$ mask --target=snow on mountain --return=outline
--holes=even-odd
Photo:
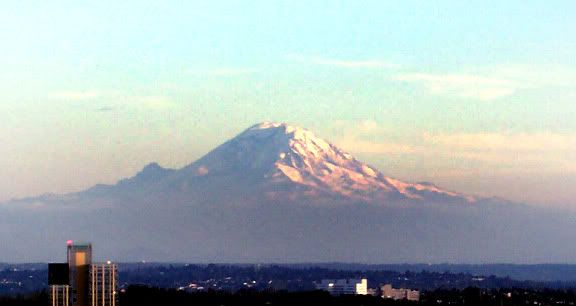
[[[427,183],[409,183],[385,176],[376,169],[355,159],[351,154],[345,152],[306,129],[283,123],[264,122],[251,127],[190,165],[179,171],[181,176],[205,176],[238,175],[273,186],[287,184],[304,188],[310,194],[328,194],[358,200],[410,199],[415,200],[463,200],[467,202],[475,202],[474,198],[447,191]]]
[[[445,190],[429,182],[411,183],[386,176],[376,169],[356,159],[351,155],[306,129],[284,123],[264,122],[251,127],[216,148],[198,160],[180,169],[166,169],[155,163],[148,164],[133,177],[121,180],[115,185],[98,185],[79,193],[42,198],[43,201],[75,201],[83,196],[94,198],[115,198],[119,196],[144,199],[164,197],[173,197],[167,202],[189,201],[192,197],[196,202],[213,203],[238,202],[260,204],[267,202],[290,200],[303,200],[316,203],[329,203],[334,202],[351,203],[360,201],[375,204],[385,204],[405,201],[445,203],[450,202],[473,203],[480,199]]]

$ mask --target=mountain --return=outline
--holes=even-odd
[[[352,155],[343,151],[334,145],[318,137],[308,130],[284,123],[264,122],[251,127],[198,160],[178,170],[163,168],[156,163],[151,163],[132,178],[122,180],[114,186],[98,185],[88,191],[106,193],[147,192],[153,195],[159,193],[192,197],[201,190],[203,201],[218,205],[222,202],[243,200],[245,206],[265,202],[273,203],[298,202],[333,204],[369,203],[373,205],[390,205],[401,202],[444,203],[458,202],[472,204],[478,201],[476,198],[444,190],[430,183],[410,183],[385,176],[376,169],[355,159]],[[223,193],[222,189],[231,191]]]
[[[253,184],[267,185],[266,194],[272,198],[283,193],[290,198],[322,196],[340,197],[349,200],[360,200],[372,202],[384,202],[389,199],[438,200],[462,200],[473,203],[476,199],[440,189],[430,184],[407,183],[385,176],[377,170],[357,160],[351,155],[322,139],[305,129],[282,123],[265,122],[254,126],[214,150],[199,160],[179,171],[177,178],[182,179],[197,176],[241,176],[243,181],[247,179]]]
[[[196,190],[198,186],[205,186],[203,193],[222,196],[221,190],[232,188],[237,192],[257,198],[261,197],[270,202],[303,200],[310,201],[336,200],[347,203],[363,202],[378,205],[401,201],[430,202],[452,202],[475,203],[478,199],[442,189],[430,183],[409,183],[385,176],[375,168],[361,162],[332,144],[318,137],[308,130],[283,123],[264,122],[251,127],[232,139],[221,145],[200,159],[181,169],[176,170],[163,168],[156,163],[149,164],[134,177],[122,180],[115,186],[97,186],[96,189],[111,190],[126,190],[131,186],[142,190],[147,189],[172,193],[185,193]]]
[[[62,195],[49,195],[0,203],[0,239],[4,246],[0,251],[1,261],[25,261],[54,260],[62,250],[61,242],[72,239],[93,241],[101,256],[125,261],[140,260],[214,262],[305,262],[330,261],[372,263],[417,262],[575,262],[576,247],[564,242],[576,238],[573,228],[576,223],[572,213],[542,209],[491,198],[477,198],[446,190],[427,182],[411,183],[389,177],[305,129],[282,123],[265,122],[253,126],[181,169],[166,169],[155,163],[149,164],[133,177],[121,180],[115,185],[98,185],[81,192]],[[40,247],[44,252],[35,252]]]

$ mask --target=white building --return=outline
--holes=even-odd
[[[368,294],[367,279],[323,279],[320,284],[316,284],[317,289],[327,291],[332,295],[343,295],[347,294],[366,295]]]

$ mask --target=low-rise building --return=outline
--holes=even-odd
[[[367,279],[323,279],[320,283],[316,285],[317,289],[327,291],[333,295],[343,295],[347,294],[366,295],[368,294]]]
[[[385,284],[381,289],[383,298],[398,300],[402,300],[419,301],[420,297],[420,292],[417,290],[408,289],[404,288],[393,288],[391,284]]]

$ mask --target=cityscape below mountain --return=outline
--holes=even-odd
[[[551,265],[478,265],[474,266],[452,265],[429,265],[426,270],[420,265],[390,265],[384,266],[333,264],[267,265],[215,265],[140,263],[124,263],[118,265],[119,270],[116,276],[106,276],[118,281],[117,290],[121,305],[143,305],[147,299],[161,299],[180,292],[172,298],[172,303],[181,303],[186,300],[202,305],[212,305],[213,299],[219,301],[221,305],[233,305],[240,302],[246,294],[275,300],[274,304],[291,299],[289,293],[298,294],[303,299],[316,299],[318,285],[322,280],[363,278],[367,280],[367,295],[387,295],[386,290],[402,291],[394,288],[409,288],[414,292],[420,292],[420,305],[450,305],[451,301],[473,296],[487,300],[482,305],[493,305],[489,301],[498,302],[498,296],[507,298],[506,305],[521,305],[525,300],[534,301],[550,300],[568,302],[576,298],[572,290],[576,288],[575,265]],[[0,269],[0,301],[4,305],[12,305],[18,296],[19,305],[48,305],[42,292],[46,292],[49,283],[47,264],[27,264],[15,265],[1,264]],[[471,268],[500,274],[515,271],[516,275],[532,275],[537,278],[546,275],[555,281],[518,280],[513,277],[464,273],[460,272]],[[72,248],[72,252],[82,252],[86,249],[82,245]],[[130,299],[140,299],[136,304]],[[224,296],[229,296],[225,301],[221,300]],[[371,302],[387,301],[382,299]],[[436,272],[445,268],[445,272]],[[461,306],[467,303],[460,301]],[[356,303],[348,301],[348,305]]]

